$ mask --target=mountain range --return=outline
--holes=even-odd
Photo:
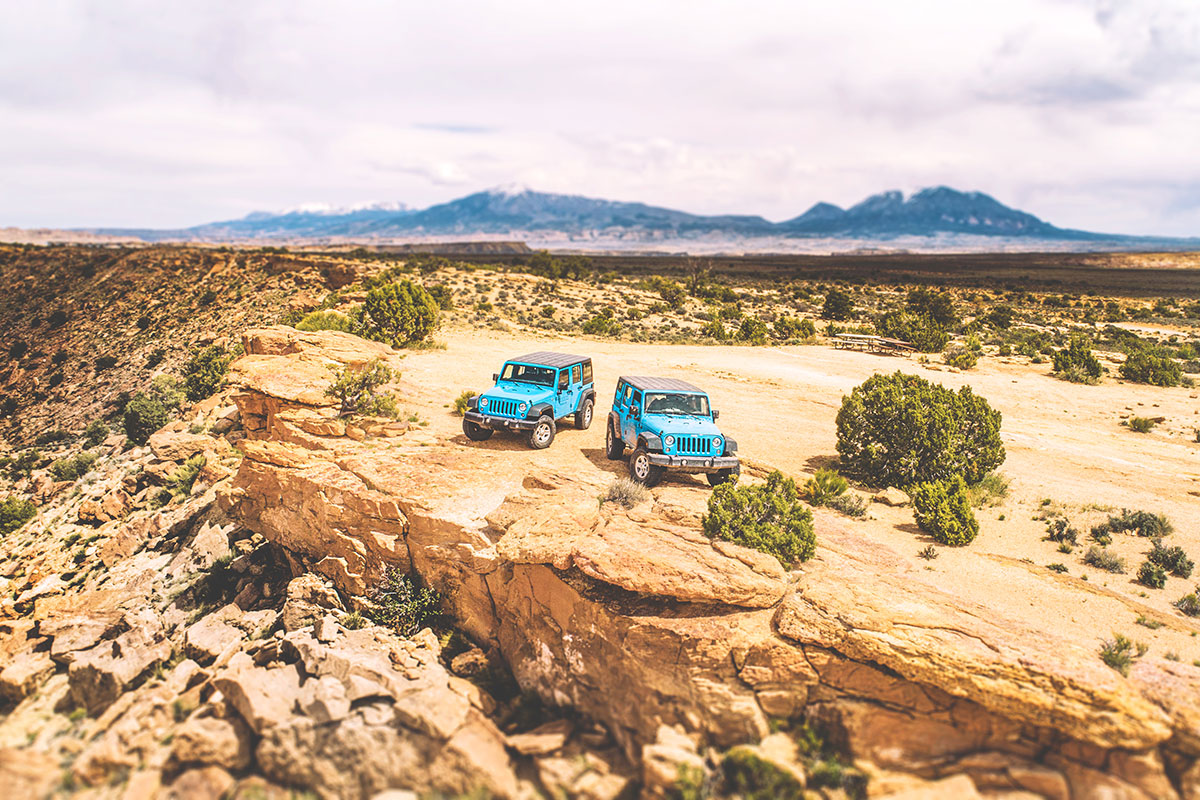
[[[216,242],[268,240],[296,240],[386,242],[417,238],[498,236],[536,241],[580,242],[603,248],[606,243],[652,243],[715,240],[734,244],[750,240],[786,243],[817,239],[861,242],[931,240],[953,243],[965,237],[999,246],[1049,244],[1055,249],[1127,248],[1137,246],[1198,247],[1200,240],[1120,236],[1059,228],[1030,214],[1007,206],[982,192],[964,192],[946,187],[926,188],[907,196],[897,190],[878,193],[847,209],[821,201],[796,217],[778,222],[751,215],[701,215],[635,202],[623,202],[533,191],[522,186],[498,187],[418,210],[395,203],[340,208],[305,206],[282,212],[254,212],[240,219],[199,225],[181,230],[96,230],[100,234],[136,236],[149,241],[183,240]]]

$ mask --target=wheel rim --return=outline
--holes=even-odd
[[[645,478],[648,473],[649,462],[647,456],[641,456],[635,459],[634,468],[635,475],[640,478]]]
[[[606,439],[607,449],[612,453],[613,447],[614,439],[612,427],[610,425],[607,430]]]
[[[548,443],[550,436],[550,430],[549,425],[542,423],[535,429],[535,437],[539,443]]]
[[[590,424],[592,417],[593,410],[590,403],[585,406],[584,413],[584,420],[585,424]]]

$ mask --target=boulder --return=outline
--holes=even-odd
[[[246,635],[244,631],[228,622],[225,615],[219,612],[204,616],[187,630],[184,640],[184,651],[187,656],[194,659],[201,664],[209,664],[228,649],[244,639]]]
[[[102,711],[115,701],[139,678],[154,666],[168,659],[172,652],[171,644],[163,639],[161,629],[139,627],[132,628],[111,641],[104,641],[87,650],[76,653],[69,667],[70,695],[76,706],[86,708],[91,715]]]
[[[292,631],[314,624],[331,610],[343,611],[344,607],[339,596],[327,580],[314,573],[306,573],[289,582],[286,593],[286,599],[280,614],[280,619],[285,630]]]
[[[78,508],[78,518],[81,523],[96,526],[112,521],[123,519],[128,513],[131,507],[131,499],[122,489],[115,489],[104,494],[101,498],[84,500]]]
[[[653,743],[643,746],[641,756],[643,792],[648,798],[666,798],[678,795],[677,786],[681,776],[690,774],[702,777],[707,774],[706,761],[699,755],[695,742],[680,732],[667,726],[660,726]]]
[[[27,651],[18,655],[6,665],[0,673],[0,700],[13,704],[17,704],[42,684],[44,680],[56,672],[56,665],[51,658],[49,653],[44,651]]]
[[[186,431],[174,431],[164,428],[150,436],[147,442],[156,459],[161,461],[174,462],[182,462],[192,457],[213,448],[215,439],[207,435],[190,433]]]
[[[249,655],[237,652],[229,661],[225,669],[214,677],[213,684],[237,710],[255,733],[261,735],[266,729],[287,723],[294,715],[294,711],[300,692],[301,675],[294,664],[271,668],[257,667]]]
[[[192,716],[176,731],[171,747],[171,754],[174,761],[182,765],[215,765],[230,771],[242,770],[250,764],[252,756],[250,731],[240,718],[235,716],[228,719],[200,716]]]
[[[875,502],[894,507],[899,507],[907,505],[910,501],[909,495],[897,487],[888,487],[873,495],[871,499]]]

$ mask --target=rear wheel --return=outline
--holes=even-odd
[[[574,424],[577,429],[586,430],[592,423],[594,404],[592,398],[584,399],[583,404],[574,416]]]
[[[624,451],[624,444],[621,438],[617,435],[611,419],[607,426],[606,443],[606,455],[609,460],[619,460],[623,457]]]
[[[468,419],[463,419],[463,431],[469,440],[474,441],[484,441],[488,439],[493,435],[494,431],[484,427]]]
[[[529,445],[535,449],[544,449],[550,446],[555,436],[556,430],[555,424],[553,419],[546,415],[542,415],[538,420],[534,428],[530,431],[529,438]]]
[[[740,465],[734,467],[725,469],[711,473],[705,473],[710,486],[714,487],[726,483],[736,483],[740,475]]]
[[[630,477],[635,481],[649,488],[656,486],[661,480],[665,472],[665,468],[653,465],[650,461],[648,451],[643,447],[639,447],[630,455],[629,466]]]

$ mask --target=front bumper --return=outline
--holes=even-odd
[[[740,462],[737,456],[722,456],[718,457],[700,456],[668,455],[659,453],[647,453],[652,465],[683,472],[696,473],[707,473],[737,467]]]
[[[533,429],[537,424],[537,420],[517,419],[487,415],[474,410],[468,410],[464,416],[468,420],[482,427],[493,430],[511,430],[528,431]]]

